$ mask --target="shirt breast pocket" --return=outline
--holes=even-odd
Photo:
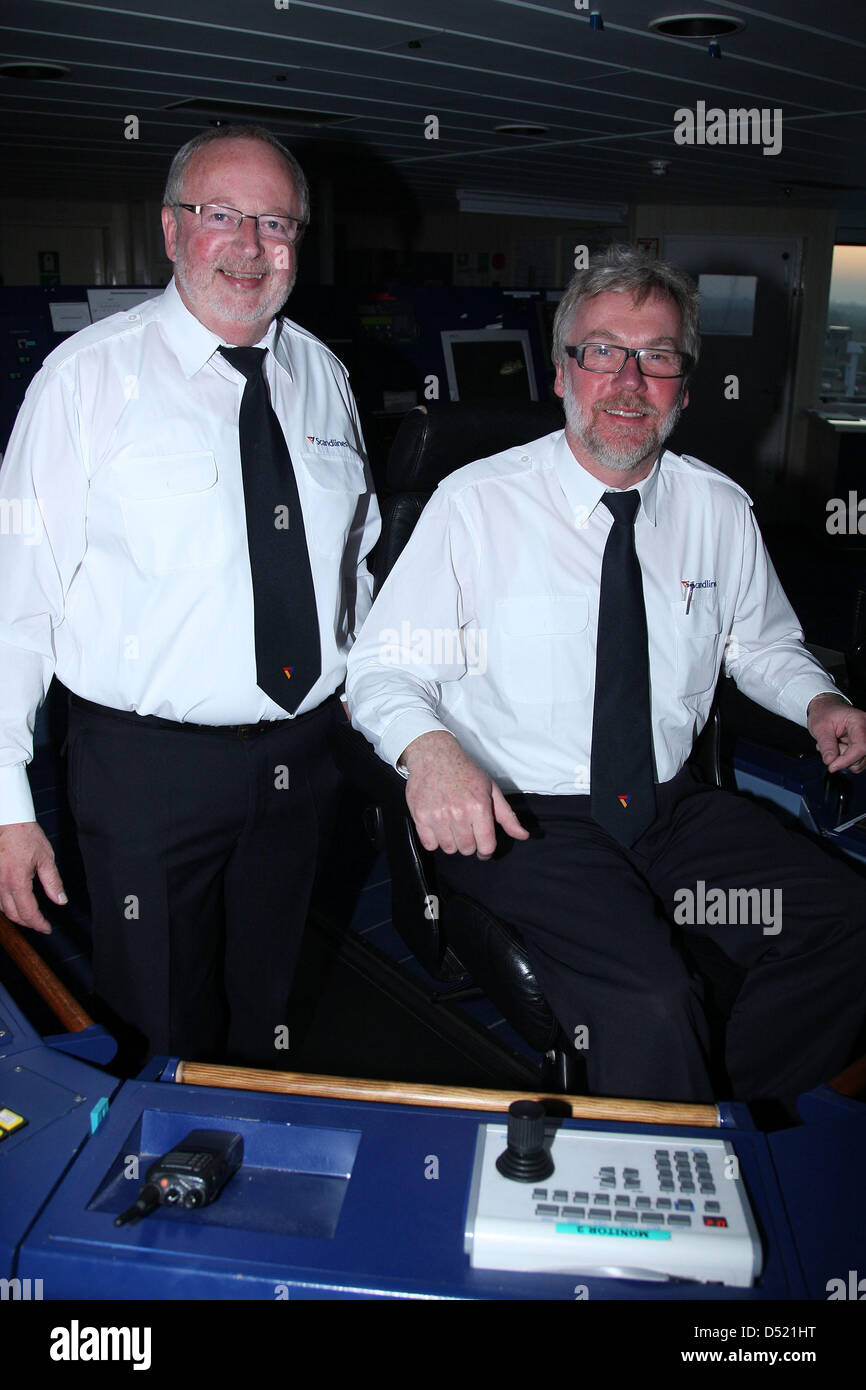
[[[209,567],[219,563],[224,557],[225,541],[217,479],[216,460],[210,452],[125,460],[115,471],[127,542],[135,563],[146,573],[159,576],[182,570]]]
[[[508,697],[517,703],[532,704],[562,704],[584,699],[589,691],[590,658],[588,628],[589,605],[586,595],[516,597],[499,601],[495,608],[502,664],[502,686]]]
[[[339,555],[342,551],[358,509],[360,495],[366,492],[366,481],[363,464],[359,455],[349,450],[333,457],[310,453],[302,455],[306,481],[306,498],[309,506],[305,509],[305,525],[308,546],[325,555]]]
[[[719,669],[719,649],[721,638],[721,619],[718,607],[714,604],[693,604],[686,613],[684,602],[671,603],[676,637],[676,678],[677,692],[682,696],[702,694],[715,687]]]

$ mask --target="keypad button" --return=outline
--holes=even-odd
[[[659,1225],[664,1223],[664,1215],[659,1212],[654,1212],[643,1212],[641,1215],[641,1224],[652,1225]]]
[[[546,1203],[540,1203],[536,1205],[535,1212],[536,1215],[559,1215],[559,1208],[557,1205]]]
[[[546,1201],[548,1196],[548,1192],[546,1188],[538,1187],[533,1189],[533,1193],[532,1195],[534,1200]]]
[[[679,1226],[691,1226],[691,1217],[683,1214],[672,1213],[667,1218],[668,1225]]]
[[[694,1211],[694,1205],[692,1201],[688,1199],[677,1199],[674,1204],[676,1211]]]
[[[651,1207],[651,1198],[647,1196],[640,1196],[635,1199],[635,1207],[639,1209],[645,1209]]]
[[[561,1212],[562,1217],[584,1217],[586,1213],[585,1206],[563,1205]]]

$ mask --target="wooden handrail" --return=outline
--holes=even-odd
[[[396,1082],[255,1069],[214,1064],[178,1061],[174,1080],[181,1084],[396,1104],[492,1111],[504,1114],[514,1100],[533,1099],[552,1102],[567,1108],[573,1118],[665,1125],[717,1127],[719,1122],[718,1108],[712,1104],[707,1104],[562,1095],[540,1091],[498,1090],[405,1082]]]
[[[15,926],[0,912],[0,943],[47,1004],[66,1030],[70,1032],[79,1032],[93,1026],[93,1021],[79,1004],[16,926]]]
[[[862,1097],[866,1092],[866,1057],[861,1057],[852,1063],[828,1083],[838,1093],[851,1098]]]

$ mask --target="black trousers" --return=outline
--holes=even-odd
[[[71,697],[69,727],[69,798],[77,828],[91,903],[95,988],[114,1012],[146,1038],[149,1052],[174,1054],[190,1060],[222,1059],[273,1068],[285,1055],[285,1012],[316,870],[332,833],[339,779],[330,751],[330,733],[340,705],[333,699],[308,714],[272,727],[252,726],[247,733],[208,729],[103,709]]]
[[[568,1038],[584,1053],[592,1092],[606,1095],[700,1101],[714,1099],[708,1067],[708,1030],[700,980],[684,961],[679,933],[704,935],[746,972],[727,1026],[725,1063],[732,1090],[729,1099],[778,1101],[791,1111],[798,1094],[830,1078],[847,1064],[866,1017],[866,879],[755,803],[700,783],[688,769],[657,789],[658,819],[630,850],[624,849],[589,817],[589,796],[514,795],[508,799],[533,838],[520,844],[500,835],[496,856],[488,861],[437,854],[445,885],[476,900],[520,930],[546,996]]]

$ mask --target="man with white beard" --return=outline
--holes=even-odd
[[[169,171],[161,217],[166,251],[176,273],[162,296],[80,331],[51,354],[27,393],[0,472],[0,497],[36,499],[46,534],[41,544],[4,535],[0,563],[0,911],[37,932],[51,931],[33,892],[34,872],[54,904],[67,901],[50,845],[35,820],[26,772],[35,712],[55,674],[70,691],[69,790],[90,896],[95,990],[151,1052],[269,1066],[282,1055],[285,1013],[317,864],[328,846],[340,780],[329,747],[349,647],[372,599],[366,557],[378,534],[378,515],[347,372],[326,346],[278,313],[291,291],[310,204],[306,178],[293,154],[259,126],[207,128],[177,152]]]
[[[705,464],[662,448],[688,400],[687,382],[698,357],[698,297],[687,275],[619,245],[569,284],[554,323],[555,389],[566,407],[566,429],[469,466],[444,479],[378,597],[349,661],[347,691],[353,719],[383,757],[407,774],[407,803],[424,848],[437,851],[444,882],[519,928],[548,999],[568,1038],[580,1039],[593,1092],[697,1101],[711,1098],[707,1024],[697,987],[673,936],[675,894],[699,880],[718,889],[774,889],[783,904],[781,929],[767,936],[760,921],[697,924],[746,974],[728,1027],[725,1063],[733,1097],[792,1104],[797,1095],[845,1066],[863,1024],[866,951],[862,886],[855,874],[783,829],[770,813],[697,781],[685,761],[707,717],[722,667],[758,703],[809,728],[830,771],[866,767],[866,714],[851,707],[803,644],[801,630],[765,551],[748,497],[736,483]],[[486,670],[383,656],[382,633],[400,631],[402,622],[415,631],[457,628],[486,634]]]

